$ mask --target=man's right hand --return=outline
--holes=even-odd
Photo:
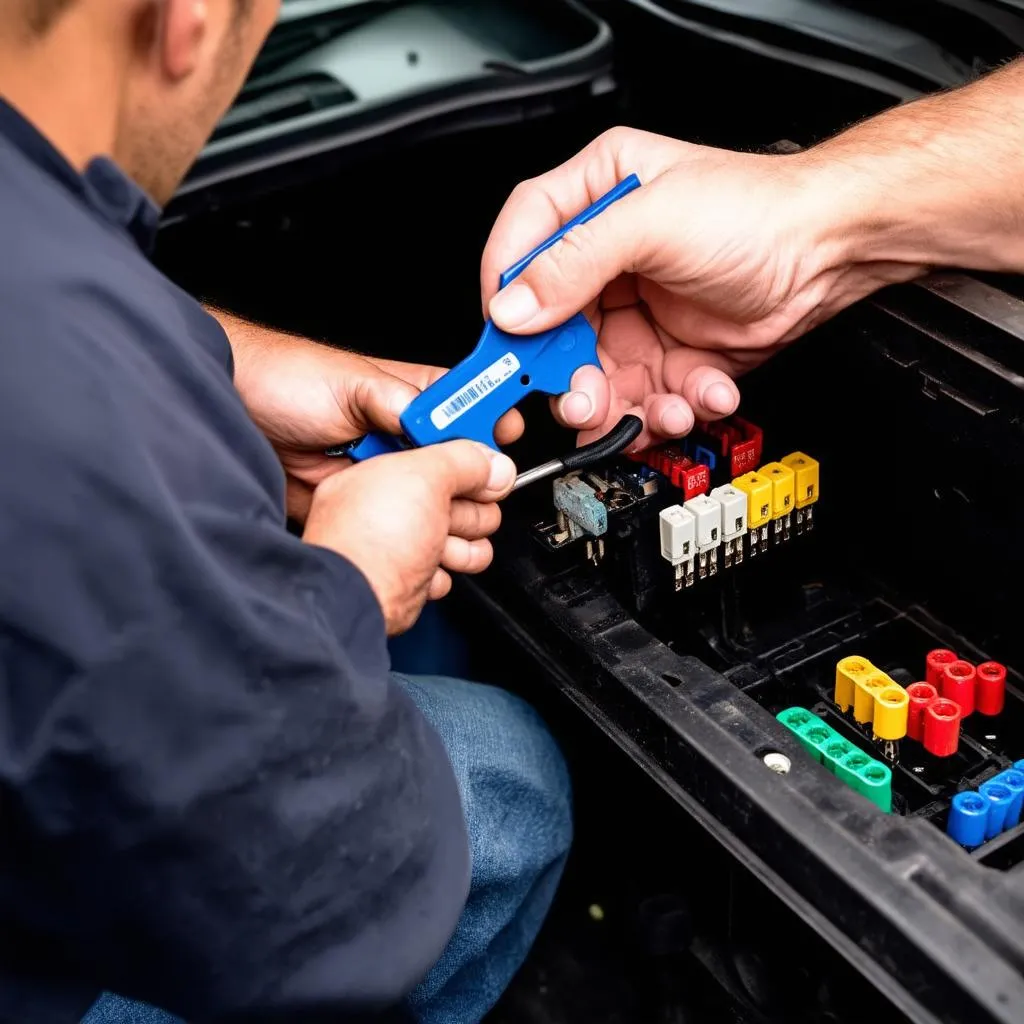
[[[577,371],[569,392],[558,400],[555,412],[563,422],[581,430],[581,444],[607,431],[626,411],[642,415],[647,426],[636,447],[689,432],[696,418],[707,422],[733,412],[740,398],[732,380],[808,329],[881,285],[916,276],[919,266],[859,257],[855,227],[864,202],[853,172],[844,181],[814,152],[780,157],[719,150],[621,127],[605,133],[565,164],[516,188],[498,217],[483,256],[482,299],[496,325],[511,332],[532,333],[555,325],[584,309],[596,328],[604,376],[589,365]],[[536,258],[514,283],[497,292],[498,273],[633,171],[639,175],[642,185]]]
[[[389,636],[412,627],[427,600],[443,597],[451,587],[449,572],[477,573],[488,567],[493,555],[488,538],[500,525],[500,510],[495,502],[509,493],[515,478],[515,466],[509,458],[476,443],[460,440],[373,458],[325,479],[315,490],[303,537],[304,541],[334,550],[354,564],[368,580],[382,607]]]

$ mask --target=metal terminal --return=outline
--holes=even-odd
[[[898,763],[899,753],[899,742],[890,740],[883,743],[882,750],[883,757],[893,764]]]
[[[708,574],[711,576],[717,575],[718,571],[718,550],[717,548],[708,553]]]
[[[674,588],[677,592],[683,589],[685,582],[686,567],[687,563],[680,563],[674,567]]]
[[[518,475],[513,485],[513,491],[537,481],[563,471],[564,467],[561,459],[555,459],[523,472]]]
[[[782,520],[783,538],[782,538],[784,542],[790,540],[792,524],[792,512],[786,513]]]
[[[779,752],[769,752],[763,756],[763,763],[772,771],[777,774],[783,775],[788,774],[792,767],[792,763],[789,757]]]

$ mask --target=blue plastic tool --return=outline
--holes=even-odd
[[[538,391],[555,396],[568,390],[573,373],[583,365],[598,365],[596,334],[585,316],[578,313],[561,325],[534,335],[514,335],[501,331],[489,319],[473,352],[411,402],[400,418],[405,438],[373,433],[351,445],[329,450],[329,454],[344,455],[355,461],[413,446],[418,447],[456,439],[469,439],[497,448],[493,434],[498,420],[528,393]],[[641,185],[636,174],[629,176],[500,275],[500,287],[504,287],[520,275],[535,257],[558,242],[567,232],[597,216],[612,203]]]
[[[985,843],[988,820],[989,801],[975,792],[967,791],[954,795],[948,818],[947,833],[959,844],[969,849],[979,847]]]

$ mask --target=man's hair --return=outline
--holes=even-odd
[[[43,35],[49,30],[66,8],[71,4],[74,0],[24,0],[28,24],[33,34],[39,36]]]

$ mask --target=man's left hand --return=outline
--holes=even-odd
[[[327,477],[350,466],[348,460],[324,456],[325,448],[351,441],[375,429],[395,434],[401,431],[399,417],[411,400],[446,372],[442,367],[398,362],[367,357],[253,324],[218,310],[212,312],[228,333],[235,361],[235,384],[253,420],[273,444],[287,476],[287,515],[304,523],[315,486]],[[509,444],[523,433],[522,415],[513,410],[498,422],[497,443]]]

